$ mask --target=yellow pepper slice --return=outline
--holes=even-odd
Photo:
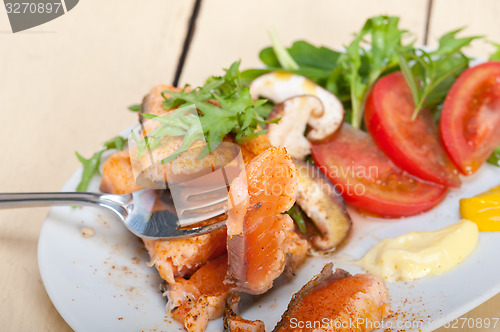
[[[467,219],[476,223],[480,231],[500,231],[500,186],[493,188],[488,191],[471,198],[460,199],[460,211],[462,218]]]

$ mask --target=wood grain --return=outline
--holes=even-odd
[[[472,36],[470,35],[484,36],[489,40],[500,44],[500,27],[498,21],[500,14],[500,1],[494,0],[456,0],[452,2],[445,0],[434,0],[430,21],[429,40],[429,45],[437,45],[438,38],[443,34],[461,27],[465,28],[459,36]],[[472,41],[471,47],[466,49],[467,55],[480,58],[487,58],[494,48],[484,40]]]
[[[335,0],[318,0],[314,1],[300,0],[281,0],[277,1],[259,0],[247,1],[244,6],[239,1],[223,0],[203,0],[201,10],[197,23],[196,30],[181,78],[181,82],[200,86],[208,76],[222,73],[222,68],[226,68],[235,60],[242,59],[242,68],[259,66],[258,51],[270,44],[267,32],[269,28],[274,27],[284,45],[289,45],[293,40],[306,39],[313,44],[339,48],[351,41],[352,34],[360,30],[366,18],[381,14],[397,15],[401,17],[401,26],[414,32],[419,43],[423,42],[425,26],[427,0],[411,0],[407,1],[389,0],[376,1],[356,0],[349,1]]]
[[[112,1],[84,0],[64,16],[29,31],[11,34],[5,11],[0,10],[0,43],[2,53],[0,57],[0,161],[0,192],[30,191],[57,191],[79,166],[74,154],[76,149],[87,157],[97,150],[105,140],[115,135],[136,121],[136,115],[126,110],[127,105],[138,103],[154,84],[172,83],[194,1],[159,0],[139,1]],[[0,322],[2,331],[67,331],[71,330],[54,308],[43,287],[37,266],[36,252],[38,236],[47,208],[0,211],[0,268],[1,299]]]

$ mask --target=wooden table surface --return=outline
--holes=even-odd
[[[196,0],[105,1],[86,0],[80,2],[72,11],[53,21],[25,32],[11,34],[5,10],[0,12],[0,192],[38,191],[58,191],[79,165],[73,153],[76,149],[85,156],[90,156],[103,142],[135,121],[135,115],[125,110],[126,106],[138,102],[151,87],[158,83],[172,83],[177,78],[179,83],[201,84],[207,76],[221,73],[233,60],[242,59],[242,67],[259,66],[258,51],[269,43],[266,31],[271,27],[276,28],[285,46],[297,39],[306,39],[311,42],[335,48],[345,45],[367,17],[379,14],[400,15],[402,26],[412,31],[419,44],[436,45],[436,40],[442,33],[458,27],[467,26],[466,34],[486,35],[491,41],[500,41],[498,18],[500,14],[500,0],[349,0],[315,0],[255,0],[249,1],[219,0],[201,0],[198,13],[193,16]],[[48,208],[0,210],[0,326],[2,331],[71,331],[53,306],[44,289],[37,266],[37,239]],[[463,316],[473,318],[500,318],[500,294]],[[487,44],[478,42],[468,49],[468,55],[484,57],[492,50]]]

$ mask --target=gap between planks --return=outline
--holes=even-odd
[[[172,85],[177,87],[189,50],[195,31],[196,23],[201,6],[202,0],[195,0],[191,16],[188,22],[188,27],[185,38],[183,46],[178,62],[177,66],[176,71]]]
[[[178,61],[174,79],[172,84],[176,86],[178,85],[187,56],[189,52],[190,45],[192,41],[195,31],[197,18],[198,18],[202,2],[202,0],[195,0],[191,16],[188,22],[188,27],[184,41],[182,50]],[[428,0],[427,4],[425,22],[423,43],[426,47],[428,44],[429,36],[431,20],[433,5],[433,0]]]

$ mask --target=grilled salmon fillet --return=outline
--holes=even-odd
[[[274,280],[283,272],[286,261],[286,251],[284,247],[288,233],[293,232],[293,221],[288,215],[280,213],[287,211],[295,202],[297,182],[295,168],[285,148],[277,148],[273,147],[254,158],[246,167],[246,171],[233,181],[229,195],[229,207],[227,224],[227,235],[228,259],[229,265],[227,281],[233,285],[233,289],[251,294],[261,294],[271,288]]]
[[[188,280],[180,277],[175,277],[175,284],[168,284],[166,294],[168,298],[167,310],[173,311],[173,318],[185,326],[188,331],[202,331],[206,328],[208,321],[222,316],[224,306],[228,293],[229,285],[224,283],[224,279],[227,272],[227,256],[225,255],[204,265],[193,274]]]
[[[296,331],[312,331],[347,332],[351,331],[362,332],[371,330],[375,322],[380,321],[389,315],[388,290],[380,277],[372,274],[363,274],[351,275],[346,271],[338,269],[333,273],[333,263],[328,263],[322,270],[320,275],[316,276],[298,292],[294,294],[286,312],[274,330],[275,332]],[[315,325],[298,325],[298,322],[309,322]]]
[[[169,98],[168,91],[176,92],[180,92],[184,90],[173,86],[172,85],[158,84],[151,89],[149,93],[144,98],[142,104],[142,112],[157,115],[162,115],[166,114],[166,110],[163,107],[163,103],[165,100],[162,95],[163,92],[165,92],[165,96]]]
[[[151,262],[158,270],[160,275],[163,279],[172,284],[176,282],[174,278],[177,276],[186,276],[197,270],[202,265],[222,255],[226,252],[226,233],[225,229],[221,229],[201,236],[176,240],[143,240],[151,258]]]
[[[132,170],[130,158],[128,149],[123,151],[115,152],[105,161],[103,165],[101,187],[101,191],[114,194],[127,194],[142,189],[142,188],[137,185]]]
[[[222,255],[226,252],[226,233],[225,228],[205,235],[186,239],[174,240],[143,240],[151,258],[151,263],[155,265],[159,272],[161,277],[169,283],[175,283],[175,277],[188,275],[193,273],[196,269],[209,261],[214,259]],[[126,194],[141,189],[140,187],[136,185],[127,151],[122,151],[115,153],[109,157],[103,165],[101,189],[102,191],[114,194]]]
[[[225,307],[224,312],[224,332],[265,332],[265,326],[263,322],[259,320],[253,321],[245,319],[239,316],[238,311],[239,295],[232,293],[227,298]]]

